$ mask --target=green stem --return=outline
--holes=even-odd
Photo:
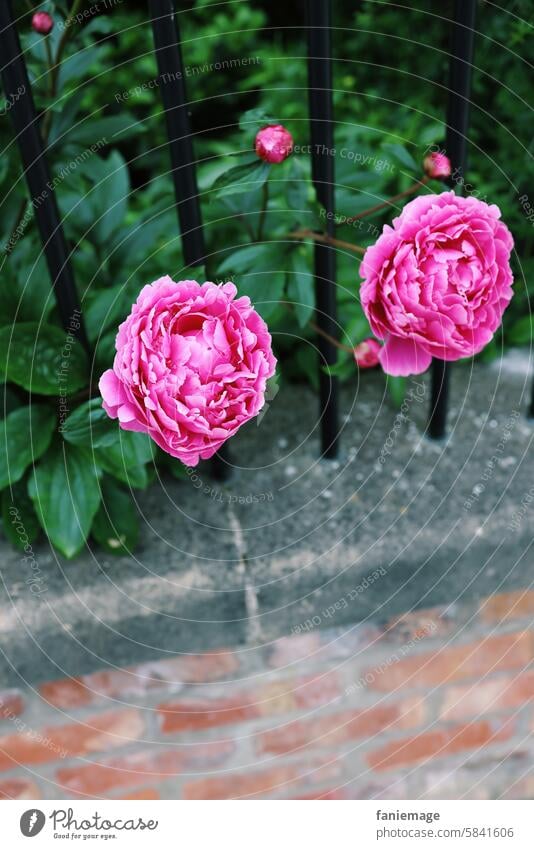
[[[422,186],[426,185],[429,181],[430,177],[426,176],[417,181],[406,190],[395,195],[389,199],[365,210],[358,214],[347,219],[342,222],[344,225],[349,224],[383,209],[404,198],[409,196],[417,191]]]
[[[300,229],[292,232],[288,234],[287,238],[302,240],[307,239],[334,246],[362,255],[364,254],[366,249],[362,247],[343,240],[340,240],[323,233],[318,233],[309,229]]]
[[[51,103],[56,96],[61,59],[69,37],[71,28],[70,22],[74,19],[81,5],[81,0],[74,0],[70,14],[65,24],[64,30],[58,45],[55,60],[52,55],[48,37],[45,37],[45,47],[49,71],[49,96]],[[9,245],[13,239],[16,231],[24,215],[28,201],[25,198],[20,205],[14,225],[11,230],[11,235],[8,241]],[[50,128],[52,113],[49,107],[45,112],[42,127],[42,131],[43,141],[46,147]],[[13,248],[6,253],[11,253],[15,246],[13,244]]]
[[[263,238],[263,233],[269,198],[269,184],[267,179],[263,184],[262,191],[262,208],[260,214],[258,229],[257,241],[261,242]]]

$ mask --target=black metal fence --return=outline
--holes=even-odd
[[[0,43],[2,50],[2,75],[5,97],[14,101],[10,113],[31,198],[44,196],[44,202],[35,208],[36,218],[61,319],[66,329],[75,310],[80,308],[67,246],[54,193],[50,188],[50,179],[45,150],[26,68],[9,0],[0,0]],[[176,203],[185,264],[206,274],[206,253],[201,210],[197,187],[195,157],[190,127],[179,31],[174,0],[148,0],[159,75],[171,75],[176,84],[160,86],[165,112]],[[331,0],[307,0],[307,21],[309,109],[312,150],[312,176],[318,199],[326,211],[327,235],[334,236],[335,188],[334,157],[321,155],[321,150],[334,148],[331,36]],[[338,382],[323,366],[336,364],[337,348],[327,337],[337,337],[336,306],[336,263],[335,246],[316,242],[314,252],[316,303],[316,323],[322,332],[317,336],[322,456],[332,459],[337,454],[339,442]],[[476,0],[455,0],[451,34],[446,150],[455,172],[465,175],[467,164],[467,146]],[[432,365],[432,388],[427,432],[432,439],[441,439],[446,431],[450,365],[435,359]],[[225,477],[229,466],[226,451],[213,460],[213,472],[219,478]],[[83,320],[77,333],[81,345],[88,346]]]

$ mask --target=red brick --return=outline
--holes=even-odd
[[[364,673],[372,689],[388,692],[398,688],[435,686],[462,679],[473,678],[477,679],[494,671],[525,667],[532,661],[534,654],[534,633],[527,631],[517,633],[489,636],[471,644],[440,648],[438,651],[417,654],[411,657],[399,660],[392,658],[392,662],[385,661]]]
[[[145,750],[114,757],[86,766],[60,768],[56,774],[56,780],[66,792],[98,797],[116,788],[134,788],[147,781],[155,783],[169,777],[180,775],[192,769],[205,769],[223,764],[235,750],[235,743],[223,740],[193,745],[188,745],[170,750]]]
[[[388,622],[385,628],[386,639],[398,641],[400,639],[407,641],[412,640],[418,641],[427,638],[441,638],[450,634],[455,627],[456,623],[446,607],[436,607],[410,612],[392,619]]]
[[[140,738],[145,726],[139,710],[127,709],[119,711],[107,712],[87,719],[81,722],[60,726],[52,726],[41,729],[37,732],[30,730],[0,737],[0,771],[4,771],[20,764],[24,765],[46,763],[60,758],[85,755],[95,752],[119,747]]]
[[[512,722],[500,723],[491,723],[486,720],[457,726],[453,728],[433,731],[386,744],[366,755],[369,765],[376,770],[386,770],[461,752],[467,750],[476,749],[508,739],[512,735],[514,727]]]
[[[292,722],[280,727],[261,733],[256,742],[258,753],[285,754],[307,746],[326,747],[338,746],[350,740],[373,736],[387,729],[396,728],[406,729],[416,727],[424,720],[424,706],[421,700],[414,699],[399,703],[373,707],[357,711],[346,711]]]
[[[247,691],[225,698],[197,701],[183,700],[162,704],[158,707],[161,717],[163,732],[173,732],[194,731],[224,725],[237,723],[272,715],[286,714],[296,710],[310,708],[330,702],[339,696],[340,692],[337,676],[332,672],[311,678],[288,679],[267,684],[255,691]]]
[[[199,800],[233,799],[266,796],[270,798],[276,795],[286,798],[289,793],[306,789],[310,786],[340,780],[341,768],[339,762],[327,760],[294,764],[280,764],[258,772],[226,774],[220,777],[204,778],[186,783],[184,787],[184,795],[186,799]]]
[[[322,630],[280,638],[273,643],[268,652],[268,662],[271,667],[281,668],[295,664],[301,665],[307,661],[314,664],[323,664],[329,661],[351,657],[377,642],[383,634],[382,630],[370,623],[359,623],[341,631]]]
[[[308,659],[315,659],[314,656],[321,647],[321,640],[318,632],[279,638],[273,644],[269,653],[269,665],[275,668],[287,666],[300,661],[304,661]]]
[[[123,800],[159,800],[161,797],[157,790],[150,788],[145,788],[122,796],[116,797]]]
[[[19,690],[15,689],[8,690],[0,690],[0,719],[12,719],[12,718],[20,715],[24,709],[24,701]]]
[[[499,621],[505,621],[522,618],[534,619],[534,590],[519,590],[517,591],[492,595],[480,604],[479,612],[484,621],[492,622]]]
[[[334,789],[318,791],[300,796],[292,797],[296,800],[347,800],[349,797],[344,789],[345,788],[334,788]]]
[[[41,799],[41,793],[36,783],[32,780],[20,778],[12,778],[0,782],[0,800],[19,799]]]
[[[459,685],[448,689],[445,694],[441,715],[443,719],[461,719],[511,709],[534,699],[534,671],[515,676],[500,676],[485,680],[480,680],[471,685]]]
[[[152,662],[129,668],[105,670],[79,677],[62,679],[45,683],[39,689],[42,696],[52,705],[62,708],[82,707],[108,698],[129,698],[143,695],[154,690],[169,692],[177,691],[185,683],[205,683],[225,679],[234,675],[239,667],[239,660],[234,652],[222,651],[201,655],[185,655],[167,660]]]

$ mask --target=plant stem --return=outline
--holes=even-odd
[[[309,229],[301,229],[288,234],[288,238],[301,240],[306,239],[310,239],[317,242],[327,244],[348,250],[354,253],[363,255],[365,252],[365,248],[352,244],[352,243],[337,239],[324,233],[318,233]]]
[[[262,241],[263,237],[263,233],[267,209],[268,205],[269,195],[269,184],[267,179],[263,184],[262,191],[262,208],[260,214],[259,220],[257,240],[258,242]]]
[[[345,220],[342,224],[349,224],[383,209],[404,198],[416,192],[420,187],[425,185],[429,182],[430,178],[426,176],[417,181],[405,191],[401,192],[389,199],[365,210],[360,213]]]
[[[353,352],[353,348],[346,345],[340,342],[321,328],[321,327],[312,321],[307,322],[311,328],[317,333],[322,336],[337,348],[340,350],[351,353]]]
[[[57,92],[57,86],[61,59],[70,34],[71,26],[71,22],[76,15],[81,4],[81,0],[74,0],[70,14],[65,24],[64,30],[58,45],[55,61],[52,56],[49,40],[45,36],[45,47],[49,69],[49,96],[51,103]],[[17,229],[24,215],[27,204],[27,200],[23,199],[19,208],[14,226],[12,228],[10,237],[7,244],[11,244]],[[49,133],[52,114],[49,107],[45,112],[42,127],[42,134],[45,147],[47,142]],[[5,253],[11,253],[15,246],[14,247]]]

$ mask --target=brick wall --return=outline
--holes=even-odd
[[[126,669],[109,668],[80,678],[48,682],[36,689],[0,691],[0,798],[184,798],[188,799],[253,798],[531,798],[534,794],[531,733],[534,725],[534,591],[520,591],[487,598],[478,606],[411,612],[383,626],[360,624],[349,629],[311,630],[269,644],[196,656],[182,656]]]

